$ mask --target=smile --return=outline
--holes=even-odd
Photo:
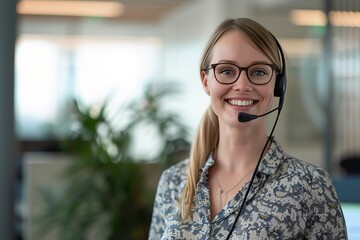
[[[228,100],[226,101],[232,105],[237,106],[249,106],[254,104],[256,102],[253,100]]]

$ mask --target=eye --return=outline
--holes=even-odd
[[[266,71],[260,69],[259,71],[259,69],[254,71],[251,73],[251,76],[258,77],[263,77],[267,74]]]
[[[248,70],[249,77],[256,78],[262,78],[267,77],[272,74],[271,73],[272,70],[270,66],[266,65],[252,65]]]
[[[225,75],[234,75],[234,71],[231,69],[222,69],[220,72],[220,74]]]
[[[232,76],[236,75],[238,70],[233,66],[229,65],[218,65],[216,71],[218,75],[227,76],[229,77]]]

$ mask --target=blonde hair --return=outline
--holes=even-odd
[[[213,152],[217,145],[219,138],[219,129],[218,118],[210,106],[201,120],[199,127],[196,132],[190,154],[190,159],[185,186],[179,200],[180,211],[183,220],[187,220],[190,216],[192,204],[195,194],[196,186],[198,181],[201,168],[211,153]],[[244,18],[239,18],[237,19],[230,19],[226,20],[220,24],[213,34],[205,48],[201,61],[200,68],[200,73],[210,65],[212,51],[214,46],[224,33],[231,31],[239,31],[247,35],[257,48],[275,64],[281,72],[282,71],[281,60],[279,49],[273,36],[268,30],[258,23],[250,19]]]

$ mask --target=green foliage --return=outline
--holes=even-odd
[[[147,125],[153,126],[162,140],[162,147],[156,159],[167,167],[178,161],[177,153],[181,152],[188,151],[190,144],[188,140],[188,130],[187,126],[183,124],[181,118],[178,114],[171,112],[165,110],[165,102],[169,97],[173,97],[177,93],[179,88],[177,84],[171,83],[166,84],[162,83],[160,84],[150,84],[146,86],[143,97],[130,103],[128,107],[131,111],[130,115],[133,120],[130,126],[141,123],[145,123]]]
[[[89,233],[95,234],[95,239],[146,239],[150,222],[154,192],[146,188],[145,179],[139,159],[135,159],[131,152],[131,144],[133,140],[133,133],[140,123],[151,124],[157,131],[163,141],[161,150],[156,158],[165,166],[173,163],[177,152],[188,149],[190,143],[186,140],[187,134],[186,127],[179,121],[179,117],[163,109],[163,102],[166,97],[175,94],[175,85],[148,85],[143,96],[140,100],[135,100],[125,107],[124,111],[130,116],[128,122],[120,129],[114,128],[106,117],[107,103],[100,106],[94,112],[94,108],[82,106],[77,100],[73,102],[75,121],[71,137],[66,142],[68,148],[72,149],[78,157],[64,172],[64,177],[68,183],[63,194],[59,197],[47,189],[42,193],[47,204],[46,210],[40,219],[41,229],[45,232],[54,227],[58,227],[59,239],[64,240],[78,240],[88,239]]]

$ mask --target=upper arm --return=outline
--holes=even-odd
[[[151,224],[149,234],[149,240],[156,240],[161,239],[165,229],[165,218],[163,212],[163,197],[165,181],[165,173],[163,173],[160,178],[157,188],[153,209]]]
[[[327,172],[321,169],[316,169],[313,173],[313,177],[311,183],[310,196],[311,196],[307,204],[309,217],[307,221],[306,235],[307,239],[347,239],[346,227],[344,218],[340,204],[335,189]]]

